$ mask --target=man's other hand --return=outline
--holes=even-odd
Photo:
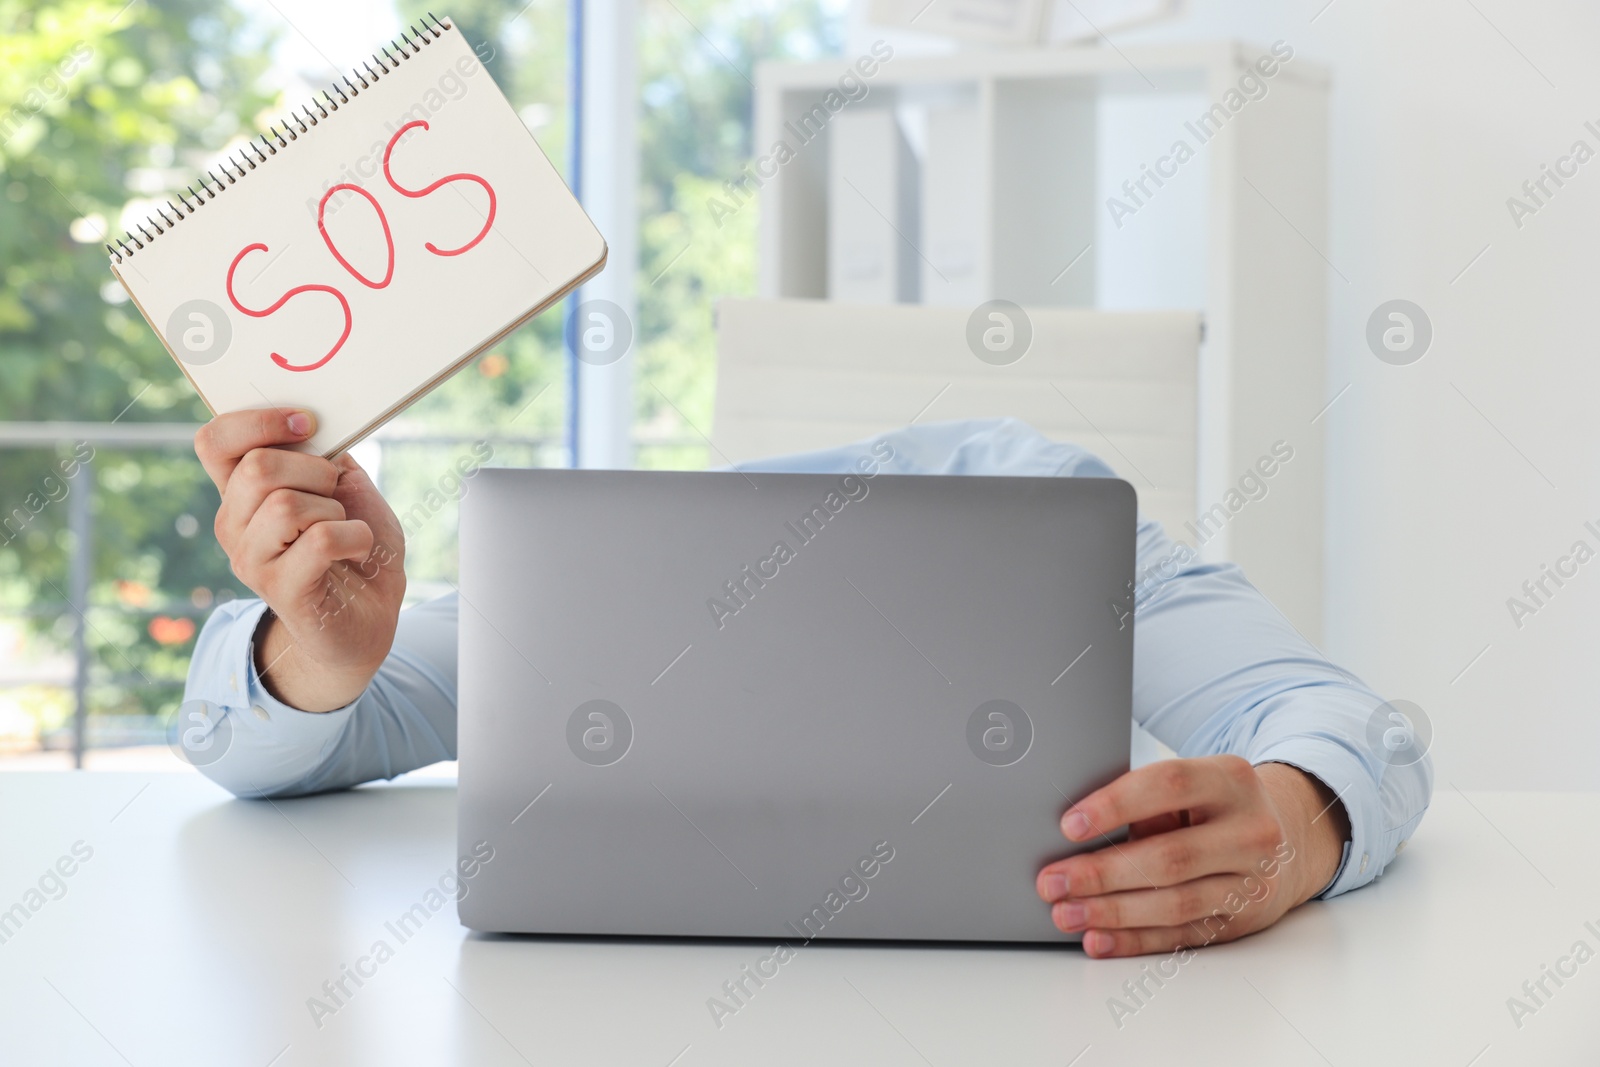
[[[1064,932],[1082,932],[1085,951],[1095,957],[1139,955],[1232,940],[1267,927],[1327,886],[1337,868],[1348,833],[1347,817],[1335,794],[1316,778],[1286,764],[1270,763],[1254,766],[1238,756],[1163,760],[1132,771],[1068,808],[1061,820],[1062,833],[1073,842],[1103,841],[1102,848],[1048,864],[1037,875],[1037,892],[1051,905],[1053,922]],[[1114,843],[1105,835],[1128,825],[1128,841]]]

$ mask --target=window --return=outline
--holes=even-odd
[[[838,52],[843,32],[843,4],[808,0],[732,4],[713,0],[643,0],[639,47],[640,117],[640,267],[637,286],[640,335],[635,393],[636,465],[646,468],[697,468],[717,464],[700,433],[714,434],[711,422],[715,382],[714,302],[718,297],[755,294],[759,199],[727,211],[733,201],[723,183],[735,179],[752,156],[753,67],[762,59],[807,59]]]

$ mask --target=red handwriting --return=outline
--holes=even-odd
[[[317,226],[325,246],[344,270],[366,287],[377,290],[388,287],[393,279],[396,265],[394,240],[385,211],[373,195],[359,185],[342,183],[327,189],[318,205]],[[375,210],[385,238],[387,253],[386,271],[381,280],[375,281],[363,274],[343,256],[325,225],[327,205],[332,197],[342,191],[352,192],[366,199]],[[315,370],[325,365],[338,353],[350,336],[353,328],[353,317],[349,302],[337,288],[320,284],[307,284],[294,287],[265,309],[256,310],[245,307],[234,294],[234,277],[241,261],[253,251],[268,251],[268,245],[259,242],[245,246],[233,260],[227,272],[226,291],[231,304],[243,314],[257,318],[265,318],[275,313],[294,297],[307,292],[326,292],[338,300],[344,314],[344,328],[336,343],[319,359],[311,363],[295,364],[276,352],[271,353],[272,362],[286,370],[299,372]],[[477,235],[459,248],[441,249],[431,242],[425,242],[425,248],[434,255],[451,258],[470,250],[482,241],[493,225],[497,207],[496,193],[490,183],[478,175],[467,173],[450,174],[421,189],[409,189],[396,182],[390,170],[390,157],[400,138],[414,127],[429,128],[428,122],[417,120],[405,124],[393,136],[386,147],[383,159],[383,173],[390,187],[406,198],[419,199],[429,195],[451,182],[466,181],[479,184],[488,196],[487,218]]]
[[[425,244],[426,249],[436,255],[448,257],[458,255],[469,250],[482,241],[491,228],[495,217],[497,204],[496,195],[493,188],[485,179],[471,173],[459,173],[448,175],[419,190],[411,190],[400,185],[394,178],[390,170],[390,158],[397,143],[406,132],[416,127],[426,130],[430,128],[426,121],[414,120],[401,127],[394,135],[386,147],[383,162],[383,172],[390,186],[396,191],[409,198],[423,198],[452,181],[469,181],[479,184],[488,195],[488,209],[486,221],[481,229],[473,239],[456,249],[442,250],[430,241]]]
[[[317,222],[319,231],[327,247],[343,268],[368,288],[379,289],[387,287],[392,279],[395,265],[394,243],[386,215],[373,195],[357,185],[343,183],[332,187],[324,194],[319,204]],[[342,190],[351,191],[365,198],[375,210],[382,227],[387,247],[387,269],[382,281],[375,282],[367,278],[348,262],[338,250],[325,225],[326,207],[330,198]]]
[[[330,286],[315,284],[302,285],[292,288],[266,309],[253,310],[241,304],[234,293],[234,275],[241,261],[253,251],[268,251],[268,246],[262,243],[256,243],[248,246],[235,257],[227,273],[226,291],[230,301],[237,310],[250,317],[265,318],[276,312],[295,296],[309,292],[327,292],[338,300],[343,310],[345,328],[336,343],[321,359],[309,364],[293,364],[277,352],[270,353],[272,361],[285,370],[296,371],[311,371],[325,365],[342,347],[350,335],[352,327],[352,313],[348,302],[340,291]]]

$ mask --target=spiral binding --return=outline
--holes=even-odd
[[[166,200],[171,216],[160,208],[142,224],[134,224],[138,234],[125,230],[125,238],[113,238],[116,247],[109,243],[105,246],[117,265],[124,262],[168,230],[197,211],[310,130],[411,57],[455,27],[447,18],[443,21],[429,12],[426,18],[403,29],[400,36],[371,57],[379,68],[376,72],[367,61],[342,79],[343,86],[336,82],[318,98],[268,127],[268,132],[251,140],[237,153],[237,160],[231,155],[216,167],[222,177],[208,169],[198,181],[201,190],[186,185],[187,197],[181,192],[173,192],[181,207]]]

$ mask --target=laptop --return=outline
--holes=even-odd
[[[1039,867],[1078,849],[1057,828],[1066,806],[1129,769],[1136,494],[1117,479],[483,469],[462,502],[459,643],[459,918],[469,929],[507,933],[739,937],[802,943],[816,938],[1058,942],[1078,939],[1057,930],[1034,888]]]

